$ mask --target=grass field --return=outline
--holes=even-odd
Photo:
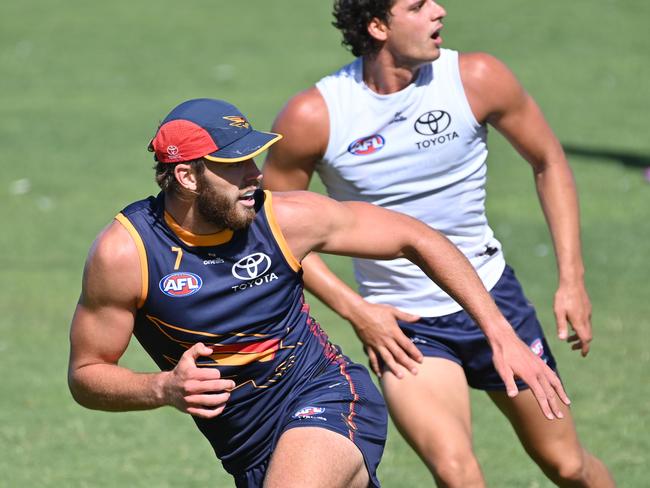
[[[4,231],[0,233],[0,372],[0,487],[114,487],[229,486],[233,485],[188,417],[168,408],[152,412],[113,414],[84,410],[72,401],[66,385],[69,322],[78,295],[83,262],[94,236],[125,204],[156,191],[146,146],[160,119],[178,101],[201,96],[224,98],[238,105],[259,129],[267,129],[287,98],[350,59],[330,21],[330,1],[282,0],[247,2],[119,0],[98,3],[75,0],[28,0],[4,2],[0,10],[0,151],[1,157],[0,202]],[[596,336],[590,356],[584,361],[555,340],[551,306],[556,276],[549,240],[536,199],[528,167],[498,135],[492,133],[488,204],[491,223],[544,323],[567,386],[584,444],[608,463],[621,487],[647,487],[650,423],[650,316],[648,252],[650,248],[650,185],[643,179],[643,169],[650,164],[648,64],[650,4],[641,0],[615,0],[530,3],[505,0],[494,2],[449,2],[444,45],[463,50],[486,50],[505,60],[539,102],[568,151],[581,193],[584,251]],[[491,487],[546,487],[550,484],[528,460],[508,426],[482,394],[472,396],[476,449]],[[379,473],[385,487],[432,486],[429,474],[393,429]],[[366,360],[349,326],[315,302],[313,310],[335,341],[360,362]],[[132,344],[123,364],[149,372],[154,366],[137,344]],[[345,279],[352,279],[346,259],[329,260]]]

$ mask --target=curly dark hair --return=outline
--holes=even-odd
[[[203,158],[197,159],[180,163],[167,163],[157,162],[154,167],[155,171],[155,178],[156,182],[163,192],[167,192],[178,193],[180,190],[180,186],[174,175],[174,169],[179,164],[189,164],[199,176],[203,174],[205,170],[205,163]]]
[[[331,23],[343,34],[342,44],[348,47],[355,56],[373,55],[379,50],[380,44],[368,34],[367,26],[374,17],[387,23],[390,16],[390,11],[396,0],[334,0],[333,15],[336,20]]]

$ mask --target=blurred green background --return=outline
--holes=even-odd
[[[329,0],[284,0],[243,2],[159,0],[96,2],[73,0],[11,0],[0,5],[0,203],[4,230],[0,234],[0,385],[0,487],[233,486],[190,418],[168,408],[147,412],[114,414],[84,410],[73,402],[66,387],[69,322],[78,296],[84,259],[94,237],[125,204],[156,191],[147,144],[161,118],[178,102],[195,97],[224,98],[240,107],[258,129],[266,129],[288,98],[351,59],[331,23]],[[614,0],[535,3],[505,0],[494,2],[448,2],[443,45],[457,49],[488,51],[506,62],[538,101],[568,152],[580,190],[586,276],[593,303],[595,339],[589,358],[582,359],[556,340],[551,306],[556,280],[552,249],[535,194],[529,167],[495,132],[491,136],[488,202],[490,220],[545,327],[562,372],[584,444],[607,462],[621,487],[646,487],[650,407],[649,275],[650,187],[642,173],[650,164],[648,63],[650,4],[641,0]],[[476,449],[491,487],[551,487],[525,454],[507,424],[482,393],[472,395]],[[417,458],[392,427],[379,475],[385,487],[433,485],[431,478]],[[349,326],[312,299],[315,316],[352,357],[365,363],[365,357]],[[131,346],[123,364],[141,371],[153,371],[153,364],[137,344]],[[348,260],[337,258],[328,261],[347,280],[351,280]]]

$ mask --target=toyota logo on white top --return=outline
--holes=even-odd
[[[257,252],[249,255],[241,259],[233,265],[232,270],[233,276],[241,280],[252,280],[262,275],[268,271],[271,265],[271,259],[266,254]]]

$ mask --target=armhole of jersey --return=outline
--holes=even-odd
[[[450,78],[459,94],[464,108],[465,116],[469,122],[473,125],[475,129],[478,129],[481,125],[476,119],[472,110],[464,88],[460,71],[460,57],[461,53],[456,51],[448,51],[447,55],[449,56],[448,65],[449,66]]]
[[[328,142],[324,153],[321,159],[317,164],[317,165],[323,161],[329,160],[330,153],[332,150],[332,144],[336,139],[336,135],[335,131],[337,124],[335,124],[331,105],[327,95],[328,88],[323,80],[320,80],[315,86],[323,99],[328,113]]]
[[[148,268],[146,250],[144,244],[140,235],[131,222],[120,212],[115,218],[129,233],[134,240],[140,260],[141,274],[141,291],[137,306],[138,309],[142,308],[146,300],[148,292]]]
[[[294,272],[298,272],[301,268],[301,264],[295,257],[289,247],[275,218],[272,205],[272,195],[270,191],[264,190],[265,197],[264,204],[265,213],[272,233],[277,243],[280,248],[285,259]]]

